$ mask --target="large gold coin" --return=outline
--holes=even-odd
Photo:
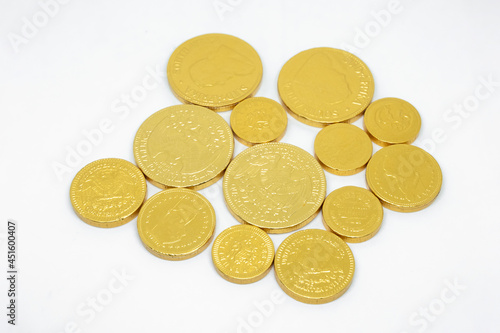
[[[381,200],[383,205],[392,210],[403,212],[411,212],[420,210],[430,205],[436,197],[440,191],[442,183],[442,173],[439,165],[435,159],[428,153],[422,149],[411,145],[403,144],[389,146],[384,148],[374,154],[367,167],[366,174],[366,178],[368,185],[375,195]]]
[[[94,226],[106,228],[114,227],[122,225],[133,219],[137,214],[146,196],[146,182],[144,176],[136,166],[126,160],[115,158],[107,158],[95,161],[88,164],[79,171],[73,180],[70,187],[70,197],[72,205],[77,215],[85,222]]]
[[[259,227],[270,233],[283,233],[298,229],[310,222],[317,214],[325,197],[326,189],[326,181],[324,173],[320,165],[309,153],[293,145],[284,143],[265,143],[246,149],[233,160],[227,169],[223,182],[223,192],[229,210],[238,221]]]
[[[219,274],[225,279],[233,283],[244,284],[256,282],[266,276],[270,269],[274,259],[274,246],[270,237],[262,229],[249,225],[237,225],[229,228],[220,233],[215,240],[212,250],[212,258],[215,266]]]
[[[139,213],[137,224],[139,236],[147,250],[159,258],[170,260],[181,260],[191,258],[203,251],[209,244],[214,232],[216,220],[214,209],[208,200],[198,192],[186,189],[169,189],[160,192],[148,199]]]
[[[315,155],[326,170],[331,173],[338,175],[353,175],[363,170],[371,157],[373,149],[372,143],[368,135],[361,129],[354,125],[348,124],[333,124],[322,129],[317,135],[314,144]]]
[[[232,158],[234,146],[233,134],[229,126],[221,116],[203,107],[192,105],[178,105],[165,108],[155,113],[145,120],[137,132],[134,142],[134,157],[139,167],[153,184],[161,188],[180,187],[199,189],[209,186],[221,178],[225,169]]]
[[[372,99],[374,92],[374,81],[371,73],[365,63],[349,52],[334,48],[322,47],[307,50],[299,53],[286,62],[280,72],[278,80],[278,88],[280,97],[295,118],[309,125],[320,127],[339,122],[352,122],[360,117]]]
[[[293,298],[304,303],[318,304],[330,302],[344,294],[351,284],[355,268],[354,257],[348,245],[340,238],[333,233],[317,229],[300,230],[286,238],[280,245],[276,253],[274,266],[276,278],[283,291]]]
[[[287,125],[287,117],[286,112],[280,104],[273,100],[263,97],[254,97],[245,100],[237,105],[231,113],[230,122],[235,135],[236,139],[247,146],[251,146],[257,144],[278,141],[284,136]]]
[[[395,98],[382,98],[370,104],[366,110],[364,117],[364,124],[367,131],[374,142],[381,146],[386,146],[392,144],[410,144],[417,138],[421,125],[421,119],[419,114],[415,107],[409,103],[401,99]]]
[[[172,54],[167,65],[167,75],[170,86],[175,95],[183,102],[204,106],[216,111],[222,111],[231,109],[238,103],[254,94],[260,83],[263,71],[261,60],[254,48],[244,41],[234,36],[222,34],[205,34],[191,39],[180,45]]]
[[[357,243],[365,241],[373,237],[380,229],[383,217],[383,208],[378,198],[371,192],[363,188],[354,186],[346,186],[335,190],[328,195],[324,202],[322,212],[324,225],[326,229],[333,232],[347,242]]]

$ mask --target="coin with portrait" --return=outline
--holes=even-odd
[[[139,214],[137,224],[139,235],[146,249],[155,256],[169,260],[181,260],[190,258],[202,252],[209,244],[215,229],[216,218],[214,209],[208,200],[198,192],[187,189],[168,189],[154,195],[146,201]]]
[[[287,61],[280,72],[278,80],[278,91],[283,102],[289,110],[291,115],[298,120],[312,126],[322,127],[333,123],[344,122],[352,122],[360,117],[373,98],[374,90],[374,82],[372,74],[366,64],[353,54],[343,50],[326,47],[321,47],[302,51]]]
[[[174,50],[168,62],[167,69],[167,77],[171,88],[174,93],[182,102],[204,106],[216,111],[222,111],[231,109],[238,103],[254,94],[260,84],[263,71],[261,60],[254,48],[246,42],[234,36],[217,33],[212,33],[195,37],[186,41]]]

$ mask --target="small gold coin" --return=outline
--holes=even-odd
[[[387,146],[393,144],[410,144],[417,138],[421,125],[421,119],[419,114],[415,107],[409,103],[401,99],[395,98],[382,98],[370,104],[366,110],[364,117],[364,124],[367,131],[370,136],[375,143],[381,146]]]
[[[270,233],[284,233],[298,229],[310,222],[318,213],[326,193],[326,180],[323,170],[315,158],[302,149],[290,144],[282,143],[265,143],[248,148],[241,153],[232,161],[227,170],[223,182],[223,193],[229,210],[238,221],[259,227]]]
[[[319,304],[330,302],[344,294],[351,284],[355,268],[354,257],[349,247],[343,240],[333,233],[317,229],[308,229],[296,232],[286,238],[280,245],[276,253],[274,266],[276,278],[283,291],[293,298],[304,303]]]
[[[225,279],[231,282],[241,284],[246,284],[255,282],[263,278],[270,271],[274,258],[274,246],[270,237],[262,229],[249,225],[237,225],[229,228],[220,233],[215,240],[212,250],[212,258],[215,266],[219,274]]]
[[[232,158],[234,146],[233,134],[229,126],[221,116],[203,107],[192,105],[176,105],[158,111],[145,120],[137,132],[134,142],[134,156],[137,164],[151,182],[160,188],[181,187],[196,189],[201,189],[214,183],[221,178],[225,169]]]
[[[93,226],[105,228],[117,227],[126,223],[133,219],[137,214],[146,196],[146,182],[143,174],[136,166],[126,160],[115,158],[106,158],[89,163],[78,172],[72,182],[70,188],[70,199],[75,212],[83,221]]]
[[[208,200],[198,192],[187,189],[169,189],[157,193],[147,200],[139,214],[137,223],[139,235],[146,249],[154,255],[163,259],[172,260],[182,260],[190,258],[202,252],[209,244],[214,232],[216,220],[214,209]]]
[[[378,198],[371,192],[363,188],[354,186],[346,186],[335,190],[328,195],[323,205],[323,222],[326,229],[333,232],[347,242],[357,243],[365,241],[373,237],[380,229],[383,217],[383,208]]]
[[[193,38],[180,45],[172,54],[167,65],[167,75],[170,86],[175,95],[183,102],[204,106],[216,111],[222,111],[231,109],[238,103],[254,94],[260,83],[263,71],[261,60],[254,48],[244,41],[234,36],[223,34],[205,34]]]
[[[322,127],[333,123],[344,122],[352,122],[359,118],[371,101],[374,93],[374,81],[371,73],[365,63],[351,53],[338,49],[322,47],[307,50],[299,53],[286,62],[279,74],[278,83],[279,94],[283,102],[291,112],[292,116],[298,120],[312,126]]]
[[[430,205],[439,193],[442,185],[442,173],[439,165],[435,159],[428,153],[422,149],[411,145],[401,144],[388,146],[375,153],[368,164],[366,172],[366,179],[369,187],[377,197],[381,200],[383,205],[392,210],[403,212],[411,212],[423,209]]]
[[[230,122],[235,135],[236,139],[246,146],[251,146],[257,144],[278,141],[284,136],[287,125],[287,117],[286,112],[280,104],[273,100],[263,97],[254,97],[245,100],[237,105],[231,113]]]
[[[326,171],[338,175],[353,175],[363,170],[371,157],[373,149],[373,146],[369,137],[362,129],[350,124],[333,124],[322,129],[317,135],[314,144],[315,155],[318,159]]]

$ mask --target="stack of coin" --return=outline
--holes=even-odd
[[[174,50],[167,64],[167,77],[172,91],[184,104],[167,107],[153,114],[138,128],[133,145],[136,166],[129,162],[114,158],[98,160],[87,165],[75,176],[70,189],[71,202],[77,215],[88,224],[99,227],[115,227],[130,221],[138,214],[137,227],[140,238],[147,251],[162,259],[181,260],[193,257],[208,247],[214,235],[216,220],[215,212],[210,202],[196,191],[211,185],[223,176],[223,192],[227,207],[239,224],[222,231],[215,239],[212,249],[214,268],[225,280],[241,284],[252,283],[264,278],[274,264],[277,283],[290,296],[298,301],[314,304],[330,302],[345,293],[353,280],[355,264],[352,252],[346,242],[357,243],[369,240],[379,231],[384,214],[382,206],[399,212],[411,212],[423,209],[433,202],[441,188],[442,174],[438,163],[430,154],[410,144],[417,138],[421,123],[420,114],[409,102],[396,98],[383,98],[371,103],[374,93],[374,79],[366,64],[352,53],[324,46],[300,52],[285,63],[279,74],[278,91],[283,105],[266,97],[253,97],[262,79],[262,62],[252,46],[237,37],[221,34],[207,34],[190,39]],[[323,127],[314,140],[314,156],[291,144],[278,142],[284,137],[288,122],[286,109],[297,120],[311,126]],[[326,179],[324,171],[340,176],[354,175],[366,169],[368,189],[348,185],[333,191],[326,197]],[[311,229],[294,232],[280,244],[276,252],[270,234],[292,232],[310,223],[321,210],[325,230]],[[162,190],[146,200],[146,179]],[[233,159],[234,138],[249,147]],[[230,126],[217,112],[231,109]],[[351,123],[364,116],[364,130]],[[373,155],[373,142],[383,147]]]

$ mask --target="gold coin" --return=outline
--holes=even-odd
[[[145,199],[147,188],[144,176],[140,170],[134,165],[126,160],[115,158],[108,158],[95,161],[88,164],[77,173],[70,186],[70,199],[75,212],[84,222],[97,227],[108,228],[120,226],[132,220],[137,214],[141,206]]]
[[[134,142],[134,157],[139,167],[153,184],[163,189],[173,187],[184,187],[194,189],[201,189],[212,184],[222,177],[224,171],[233,156],[234,142],[233,135],[229,126],[221,116],[203,107],[192,105],[178,105],[165,108],[155,113],[145,120],[137,132]]]
[[[215,240],[212,250],[212,258],[215,266],[219,274],[225,279],[231,282],[241,284],[253,283],[263,278],[270,271],[274,258],[274,246],[272,240],[262,229],[249,225],[237,225],[229,228],[220,233]]]
[[[317,135],[314,144],[315,155],[326,170],[331,173],[338,175],[353,175],[363,170],[371,157],[373,149],[373,146],[369,137],[362,129],[350,124],[333,124],[322,129]]]
[[[204,106],[216,111],[222,111],[231,109],[238,103],[254,94],[260,83],[263,71],[261,60],[254,48],[244,41],[236,37],[224,34],[205,34],[191,39],[180,45],[172,54],[167,65],[167,75],[170,86],[175,95],[183,102]]]
[[[283,291],[293,298],[304,303],[319,304],[330,302],[341,296],[349,288],[354,274],[355,264],[353,255],[348,245],[340,238],[333,233],[317,229],[309,229],[296,232],[286,238],[280,245],[276,253],[274,266],[276,278]]]
[[[246,149],[233,160],[226,171],[223,182],[223,193],[229,210],[238,221],[259,227],[270,233],[284,233],[298,229],[310,222],[317,214],[325,197],[326,189],[326,181],[324,173],[320,165],[309,153],[293,145],[284,143],[265,143]]]
[[[368,185],[375,195],[381,200],[383,205],[392,210],[403,212],[411,212],[420,210],[430,205],[436,197],[440,191],[442,183],[442,173],[439,165],[435,159],[428,153],[422,149],[411,145],[403,144],[387,146],[375,153],[368,164],[366,172],[366,178]]]
[[[323,223],[326,229],[333,232],[347,242],[357,243],[365,241],[373,237],[380,229],[383,217],[383,208],[378,198],[371,192],[363,188],[354,186],[346,186],[335,190],[328,195],[324,202],[322,211],[323,219]]]
[[[286,62],[280,72],[278,80],[278,88],[281,99],[296,119],[312,126],[322,127],[332,123],[345,122],[352,122],[359,118],[372,99],[374,92],[374,81],[371,73],[366,64],[353,54],[343,50],[325,47],[306,50],[299,53]]]
[[[364,124],[367,131],[370,136],[375,143],[381,146],[386,146],[392,144],[412,143],[417,138],[421,125],[421,119],[419,114],[415,107],[409,103],[401,99],[395,98],[382,98],[370,104],[366,110],[364,117]]]
[[[214,209],[208,200],[198,192],[187,189],[168,189],[158,193],[147,200],[140,212],[137,223],[139,235],[146,249],[154,255],[163,259],[172,260],[182,260],[190,258],[202,252],[209,244],[214,232],[216,220]]]
[[[231,113],[230,120],[231,126],[234,132],[236,139],[246,146],[263,143],[278,141],[284,136],[287,125],[287,117],[286,112],[280,104],[273,100],[263,97],[254,97],[245,100],[237,105]]]

